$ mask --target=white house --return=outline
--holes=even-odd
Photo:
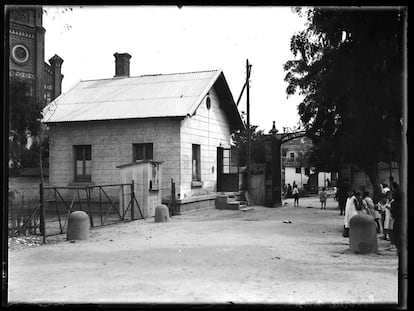
[[[162,162],[162,189],[170,188],[171,179],[175,181],[177,198],[183,200],[207,194],[214,194],[217,190],[217,177],[221,170],[217,166],[218,148],[229,148],[231,132],[243,128],[244,125],[223,73],[219,70],[166,74],[146,75],[129,77],[129,61],[131,57],[128,53],[116,54],[116,74],[113,78],[82,81],[50,103],[44,110],[44,121],[49,127],[50,156],[49,163],[49,184],[56,186],[115,183],[121,181],[118,166],[140,160],[153,160]]]

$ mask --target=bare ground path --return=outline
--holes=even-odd
[[[290,198],[281,208],[268,208],[256,206],[248,212],[210,209],[173,217],[168,223],[154,223],[153,219],[137,221],[93,229],[88,241],[67,242],[64,235],[49,238],[49,244],[31,247],[11,244],[9,251],[9,302],[110,303],[145,303],[149,302],[182,303],[202,302],[213,303],[292,303],[296,304],[317,303],[397,303],[398,291],[398,258],[395,251],[386,250],[390,243],[379,239],[380,254],[358,255],[348,251],[348,239],[341,236],[343,221],[336,208],[337,203],[329,198],[327,210],[320,210],[317,198],[302,198],[299,207],[293,207]]]

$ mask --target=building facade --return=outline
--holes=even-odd
[[[146,75],[135,77],[129,77],[129,61],[131,57],[128,53],[115,54],[116,73],[113,78],[97,80],[82,81],[66,93],[45,107],[45,121],[50,129],[50,138],[49,181],[51,185],[61,186],[116,183],[120,181],[120,170],[116,167],[141,160],[151,160],[162,162],[162,183],[163,197],[170,195],[171,179],[176,183],[176,195],[179,200],[215,193],[217,180],[217,148],[230,146],[231,131],[244,126],[221,70],[172,74]],[[48,115],[48,111],[54,112]]]

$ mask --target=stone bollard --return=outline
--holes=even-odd
[[[67,229],[67,240],[87,240],[89,236],[90,220],[88,214],[82,211],[74,211],[69,215]]]
[[[375,222],[374,218],[368,215],[364,214],[357,214],[350,219],[349,240],[350,250],[356,253],[366,254],[369,253],[378,253],[377,235],[377,231]]]
[[[158,205],[155,209],[155,222],[168,222],[169,220],[169,211],[167,206],[165,205]]]

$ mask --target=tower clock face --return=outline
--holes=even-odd
[[[18,44],[13,46],[11,53],[12,58],[17,64],[21,65],[26,64],[29,59],[29,51],[25,46],[21,44]]]

